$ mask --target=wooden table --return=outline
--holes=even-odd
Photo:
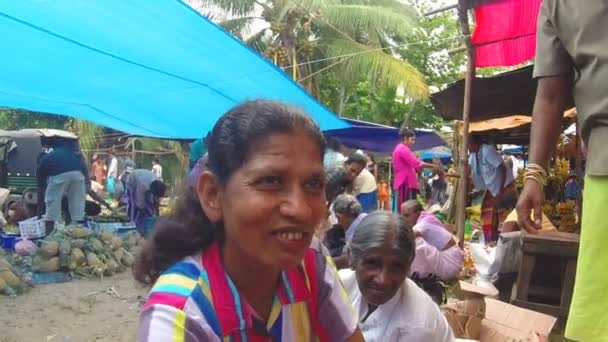
[[[522,250],[522,256],[515,294],[512,303],[521,307],[555,316],[562,322],[566,320],[571,301],[574,284],[579,244],[579,235],[559,232],[541,232],[537,235],[523,233]],[[531,286],[532,276],[543,273],[543,269],[537,268],[537,258],[550,256],[552,261],[565,264],[563,275],[561,279],[560,289],[556,294],[554,288],[547,288]],[[559,298],[559,305],[554,305],[530,301],[529,295],[542,294]]]

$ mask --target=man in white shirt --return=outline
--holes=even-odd
[[[152,171],[154,175],[155,175],[157,179],[162,181],[162,167],[158,158],[156,158],[153,160],[153,164]]]
[[[356,196],[358,201],[361,203],[363,211],[369,213],[377,208],[377,185],[376,180],[374,176],[367,168],[363,168],[359,175],[354,179],[353,183],[353,187],[352,194]]]
[[[481,225],[484,233],[485,241],[496,241],[498,238],[498,226],[506,216],[510,212],[514,209],[517,202],[517,193],[513,183],[514,179],[512,169],[508,169],[499,153],[493,145],[482,143],[477,136],[472,135],[469,147],[469,161],[471,177],[476,191],[485,191],[482,206]]]

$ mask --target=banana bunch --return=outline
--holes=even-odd
[[[567,180],[569,173],[570,166],[569,161],[563,158],[557,158],[555,162],[554,173],[555,176],[559,179],[562,184]]]
[[[557,203],[556,209],[556,213],[560,218],[560,224],[558,230],[562,232],[572,233],[576,231],[577,227],[576,210],[576,202],[571,200],[568,201]]]

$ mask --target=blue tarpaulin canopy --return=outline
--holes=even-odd
[[[2,1],[0,9],[0,32],[3,48],[0,67],[0,106],[10,107],[70,116],[136,135],[169,138],[199,138],[209,130],[223,113],[241,101],[262,98],[284,101],[305,108],[323,129],[337,129],[349,126],[312,98],[280,70],[179,0],[90,0],[84,1],[62,0],[45,1],[33,0]]]
[[[363,121],[348,119],[343,119],[348,123],[352,125],[352,127],[344,129],[333,130],[325,132],[326,136],[336,139],[346,146],[352,148],[381,153],[391,153],[400,141],[399,133],[399,129],[392,127]],[[445,141],[433,131],[423,130],[415,130],[416,136],[416,142],[413,148],[414,151],[424,150],[439,146],[446,145]]]
[[[422,151],[419,156],[421,160],[430,160],[436,157],[442,160],[446,160],[451,158],[452,156],[452,152],[448,147],[444,146],[439,146],[437,147]]]

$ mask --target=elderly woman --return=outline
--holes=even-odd
[[[350,241],[358,224],[367,214],[362,212],[362,206],[354,196],[347,194],[342,194],[337,197],[335,203],[334,201],[333,209],[337,222],[333,227],[326,232],[324,240],[324,244],[329,250],[332,257],[336,257],[342,255],[346,242]]]
[[[438,307],[426,293],[407,277],[415,252],[414,232],[402,217],[387,211],[377,211],[365,217],[359,225],[349,245],[352,269],[341,270],[340,275],[352,303],[359,315],[359,324],[366,341],[392,341],[433,342],[454,341],[454,337],[445,318],[441,313]]]
[[[419,278],[427,278],[434,275],[443,280],[451,280],[455,278],[462,268],[464,261],[465,255],[463,251],[458,245],[454,237],[433,214],[425,212],[421,204],[415,200],[411,200],[404,203],[401,208],[401,213],[408,224],[412,226],[416,236],[416,256],[413,262],[411,270],[412,274],[416,273]]]
[[[137,279],[146,284],[154,284],[140,316],[138,341],[363,341],[353,310],[345,296],[335,268],[328,260],[320,243],[313,239],[313,233],[326,215],[323,162],[324,140],[319,128],[306,113],[283,104],[267,101],[254,101],[239,105],[221,117],[208,137],[208,164],[200,175],[195,189],[187,188],[173,216],[157,224],[153,237],[139,255],[134,272]]]

